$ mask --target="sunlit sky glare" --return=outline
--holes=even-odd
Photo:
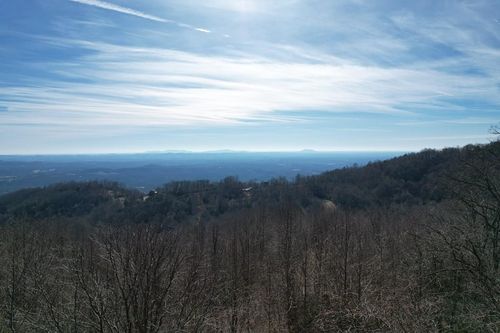
[[[419,1],[381,0],[13,0],[0,0],[0,154],[88,153],[226,149],[264,151],[313,149],[322,150],[404,151],[487,142],[491,137],[487,130],[500,121],[500,2],[495,0],[423,0]]]

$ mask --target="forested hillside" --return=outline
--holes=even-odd
[[[498,141],[487,145],[424,151],[358,167],[354,166],[307,177],[297,176],[295,180],[277,179],[267,182],[241,182],[231,176],[219,182],[201,181],[172,182],[147,194],[112,183],[100,182],[70,183],[20,191],[0,197],[0,332],[368,332],[500,332],[500,145]]]

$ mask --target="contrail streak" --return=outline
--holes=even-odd
[[[118,5],[103,1],[99,0],[70,0],[70,1],[82,4],[96,7],[117,12],[138,17],[149,20],[158,22],[175,24],[181,27],[187,28],[201,32],[206,33],[210,33],[211,31],[207,29],[195,27],[187,24],[181,23],[145,13],[140,11]]]

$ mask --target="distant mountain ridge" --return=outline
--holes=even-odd
[[[112,182],[74,182],[39,188],[23,190],[0,197],[0,210],[4,219],[11,215],[35,218],[48,218],[52,216],[100,216],[98,220],[107,220],[101,216],[109,216],[108,223],[118,220],[145,221],[158,221],[163,220],[169,223],[180,223],[199,216],[197,212],[201,206],[207,218],[246,207],[275,202],[278,194],[285,186],[287,194],[306,208],[317,201],[328,200],[342,207],[359,208],[374,206],[401,205],[413,205],[440,201],[452,197],[452,192],[446,185],[446,177],[460,171],[460,164],[487,150],[499,149],[500,143],[495,142],[488,145],[473,145],[462,148],[450,148],[438,151],[434,150],[426,150],[382,161],[374,162],[362,167],[346,167],[313,176],[299,176],[290,182],[283,178],[277,178],[262,182],[244,182],[232,177],[217,181],[177,181],[168,183],[152,192],[147,197],[139,191],[127,188]]]
[[[44,186],[61,182],[78,181],[114,181],[129,187],[148,191],[170,181],[205,179],[217,181],[229,176],[235,176],[244,181],[254,180],[261,181],[282,176],[292,180],[297,174],[307,175],[318,174],[325,171],[355,164],[363,165],[371,161],[384,159],[398,155],[398,153],[314,153],[298,152],[266,153],[213,152],[209,153],[168,153],[58,156],[0,156],[0,194],[6,193],[25,188]]]

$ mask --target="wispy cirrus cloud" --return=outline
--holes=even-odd
[[[197,31],[205,33],[210,33],[211,31],[207,29],[197,27],[187,24],[168,19],[163,18],[145,13],[144,12],[125,7],[108,2],[99,0],[69,0],[69,1],[86,5],[97,7],[103,9],[112,11],[137,17],[153,21],[164,23],[169,23],[174,24],[180,27],[187,28]]]
[[[43,67],[59,78],[35,81],[23,87],[4,87],[0,93],[0,99],[14,111],[2,120],[12,123],[28,121],[23,115],[29,115],[29,122],[42,122],[46,124],[100,124],[130,126],[134,125],[223,124],[274,122],[302,122],[308,120],[308,112],[374,114],[401,116],[417,116],[426,110],[437,112],[461,111],[463,107],[453,103],[449,96],[480,97],[494,104],[500,104],[494,79],[487,77],[471,77],[439,71],[429,63],[427,69],[407,67],[391,68],[354,64],[349,60],[296,48],[275,46],[267,56],[250,52],[213,56],[162,48],[135,47],[86,41],[60,40],[59,44],[66,43],[67,47],[81,47],[93,52],[72,63],[44,63]],[[279,111],[289,111],[286,115]]]

